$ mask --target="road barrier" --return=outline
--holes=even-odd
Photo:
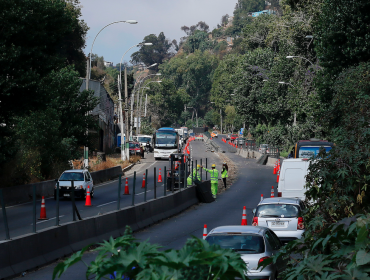
[[[17,276],[26,271],[48,264],[79,250],[85,246],[106,240],[111,236],[115,238],[123,234],[127,225],[135,231],[139,230],[172,216],[178,214],[198,202],[195,187],[192,186],[160,198],[151,200],[146,202],[107,213],[100,216],[93,217],[40,231],[0,242],[0,279]]]

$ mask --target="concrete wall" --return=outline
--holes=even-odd
[[[43,197],[41,196],[50,197],[54,195],[54,189],[56,183],[54,179],[49,181],[44,181],[39,183],[3,188],[4,201],[6,206],[9,206],[27,202],[32,200],[33,192],[33,186],[36,185],[36,197],[39,198]],[[95,184],[104,182],[118,177],[122,174],[122,170],[120,166],[115,167],[104,170],[93,172],[91,173],[93,180]]]
[[[51,263],[61,258],[80,250],[89,244],[101,242],[107,239],[111,236],[115,238],[124,234],[125,229],[128,224],[134,231],[142,229],[159,221],[180,213],[191,206],[198,203],[195,186],[187,189],[153,200],[130,207],[124,208],[118,211],[114,211],[98,216],[89,218],[79,221],[69,223],[56,227],[52,227],[35,233],[17,237],[11,240],[4,241],[0,241],[0,279],[19,275],[23,272]]]

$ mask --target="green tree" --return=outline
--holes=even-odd
[[[208,33],[203,31],[197,30],[192,34],[193,35],[188,36],[183,46],[184,51],[188,53],[193,53],[197,50],[204,51],[208,49],[212,49],[214,46],[214,42],[208,38]]]
[[[70,160],[80,157],[79,147],[89,144],[89,136],[85,133],[87,128],[93,130],[97,130],[97,122],[94,116],[87,113],[93,110],[99,101],[93,96],[93,91],[86,91],[80,92],[81,81],[77,72],[73,71],[72,67],[67,67],[57,72],[53,70],[50,75],[39,81],[40,89],[47,92],[53,92],[53,97],[48,103],[47,109],[31,111],[27,116],[20,117],[16,117],[16,134],[20,144],[25,152],[34,150],[38,151],[40,158],[38,164],[41,178],[50,178],[51,175],[58,176],[63,170],[53,170],[55,163],[66,163]],[[56,175],[51,173],[55,171]]]
[[[0,140],[0,164],[16,153],[15,142],[15,133],[16,117],[27,116],[32,112],[46,109],[48,104],[53,97],[52,91],[41,90],[39,82],[50,74],[53,70],[58,71],[68,65],[74,64],[83,76],[85,72],[85,57],[82,50],[85,44],[85,36],[88,28],[84,22],[79,19],[81,11],[77,1],[63,1],[31,0],[27,1],[15,0],[5,0],[0,2],[1,18],[2,23],[0,41],[0,62],[2,66],[0,70],[0,124]]]
[[[144,37],[143,43],[152,43],[152,46],[141,46],[139,51],[132,53],[131,58],[133,63],[143,63],[147,65],[151,65],[155,63],[162,64],[165,60],[170,58],[173,54],[169,52],[173,44],[170,40],[166,38],[162,31],[157,37],[154,33]],[[158,65],[150,69],[158,71]]]

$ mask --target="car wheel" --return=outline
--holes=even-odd
[[[269,278],[272,280],[277,280],[278,278],[278,274],[277,273],[272,277]]]

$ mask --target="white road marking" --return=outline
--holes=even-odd
[[[144,192],[140,193],[136,194],[136,195],[140,195],[146,193]],[[146,191],[148,192],[152,191],[150,190]]]
[[[103,206],[117,202],[118,201],[114,201],[100,205],[99,205],[95,207],[99,207]]]
[[[44,220],[36,223],[36,224],[45,223],[43,222],[48,222],[48,221],[56,219],[56,217],[54,217],[47,220]],[[59,216],[59,218],[64,217],[64,215],[60,215],[62,216]],[[30,224],[33,225],[33,224],[34,223]]]

